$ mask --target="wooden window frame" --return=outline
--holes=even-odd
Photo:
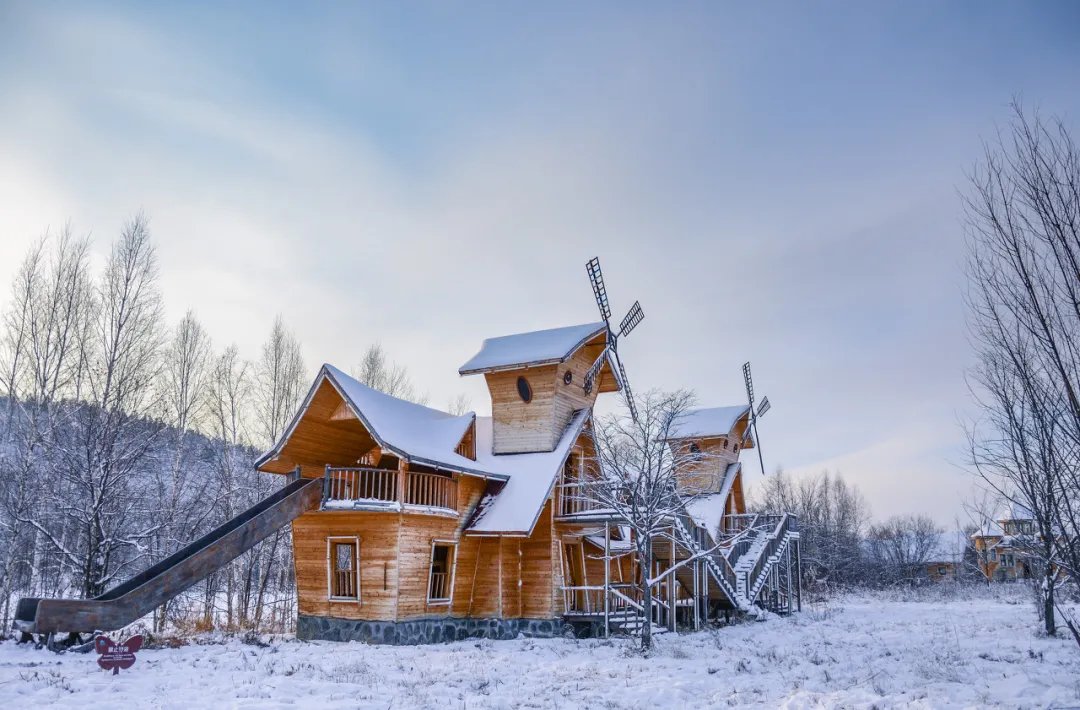
[[[362,594],[360,568],[360,546],[361,538],[357,536],[327,536],[327,597],[330,602],[361,604]],[[334,572],[334,562],[333,553],[334,545],[348,542],[354,546],[355,560],[355,575],[356,597],[335,596],[333,592]]]
[[[458,541],[449,539],[433,539],[431,545],[429,559],[428,582],[427,588],[426,601],[429,606],[441,605],[445,605],[449,607],[452,603],[456,574]],[[444,598],[433,599],[431,596],[432,590],[432,579],[435,548],[438,546],[446,546],[451,548],[452,560],[450,566],[448,585],[448,596]]]

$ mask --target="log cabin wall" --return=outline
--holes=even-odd
[[[601,375],[588,394],[584,389],[585,376],[605,347],[605,336],[601,335],[581,348],[566,361],[557,367],[555,388],[553,425],[557,436],[561,434],[569,423],[575,411],[593,407],[599,392],[615,391],[614,381],[607,366],[603,368]]]
[[[462,538],[461,529],[483,494],[485,482],[472,476],[458,476],[458,516],[404,512],[387,513],[367,511],[318,511],[305,514],[293,522],[294,556],[300,614],[362,620],[404,620],[449,615],[467,605],[476,564],[474,538]],[[327,542],[330,537],[359,538],[360,601],[330,600],[328,590]],[[457,542],[453,571],[451,603],[429,603],[427,595],[433,544],[437,540]],[[481,560],[477,589],[487,589],[485,577],[492,562]],[[499,570],[495,568],[492,578],[497,584]],[[488,541],[488,550],[497,547]]]
[[[485,374],[492,402],[493,432],[493,453],[500,454],[552,451],[557,444],[561,429],[556,432],[554,406],[557,365],[518,369]],[[526,379],[531,391],[531,398],[529,402],[524,401],[519,393],[518,382],[519,377]]]
[[[679,478],[679,487],[687,492],[698,493],[717,492],[723,484],[724,475],[728,466],[738,460],[738,454],[735,448],[739,439],[732,437],[715,437],[693,440],[682,440],[672,443],[680,456],[691,456],[690,445],[698,445],[701,461],[687,464]]]
[[[553,451],[576,410],[591,408],[600,392],[617,391],[617,382],[606,364],[589,394],[584,391],[585,375],[604,349],[606,334],[601,334],[580,348],[564,363],[484,373],[492,403],[494,453],[501,454]],[[518,386],[518,378],[525,378],[532,392],[531,400],[527,403],[521,397]]]

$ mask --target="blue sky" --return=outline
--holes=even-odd
[[[639,298],[649,317],[622,347],[636,389],[692,387],[704,405],[732,403],[742,396],[740,364],[752,359],[759,389],[775,403],[761,430],[768,465],[804,472],[836,468],[863,488],[877,516],[924,510],[949,523],[971,483],[962,470],[962,421],[971,414],[963,373],[970,360],[963,312],[963,238],[958,192],[982,145],[1008,118],[1007,104],[1015,94],[1076,126],[1080,110],[1080,7],[1074,3],[766,3],[741,6],[718,3],[116,4],[0,3],[0,280],[7,283],[27,245],[49,225],[93,232],[100,255],[127,215],[142,207],[152,216],[170,319],[193,307],[220,347],[234,341],[251,358],[279,312],[303,340],[310,367],[327,360],[348,369],[376,339],[409,368],[436,406],[465,391],[479,412],[487,407],[482,380],[457,378],[456,370],[487,336],[593,320],[596,314],[582,264],[599,254],[618,315]]]

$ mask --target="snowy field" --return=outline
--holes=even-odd
[[[497,642],[478,640],[426,647],[385,647],[276,639],[266,646],[208,639],[179,648],[141,651],[135,667],[115,677],[97,669],[95,655],[55,654],[0,642],[0,695],[6,707],[432,708],[542,708],[859,707],[1080,707],[1080,653],[1072,640],[1040,638],[1033,633],[1033,605],[1016,595],[963,601],[899,601],[894,597],[847,597],[806,610],[803,614],[692,634],[658,637],[656,653],[646,660],[632,650],[632,640],[523,639]]]

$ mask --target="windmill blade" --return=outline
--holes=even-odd
[[[754,395],[753,386],[750,363],[747,360],[742,367],[748,400],[752,412],[753,412],[754,400]]]
[[[617,366],[618,376],[628,408],[634,421],[638,422],[638,412],[633,397],[633,395],[626,372],[621,360],[618,356],[617,351],[613,350],[612,352]]]
[[[605,322],[610,320],[611,312],[598,257],[594,257],[588,261],[586,266],[588,275],[594,292],[598,307]]]
[[[765,474],[765,470],[763,458],[763,452],[759,435],[756,423],[756,416],[752,421],[754,437],[754,445],[757,450],[759,458],[759,463],[763,477]]]
[[[763,398],[758,406],[756,414],[757,417],[762,417],[771,408],[771,404],[767,396]]]
[[[639,325],[644,318],[644,313],[638,301],[635,302],[621,322],[618,337],[623,337],[629,334],[635,328]]]

